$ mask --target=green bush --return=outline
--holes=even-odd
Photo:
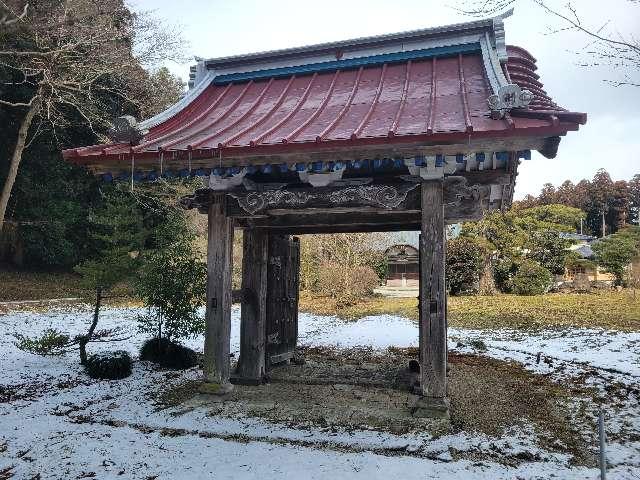
[[[502,293],[513,293],[514,286],[513,283],[513,278],[517,273],[519,264],[509,257],[501,257],[493,264],[493,275],[496,286]]]
[[[565,270],[565,264],[567,257],[570,253],[569,248],[573,242],[561,237],[559,231],[551,230],[543,230],[541,231],[533,232],[525,246],[529,250],[527,257],[537,262],[554,274],[563,274]]]
[[[478,289],[479,280],[485,258],[488,254],[487,250],[477,239],[466,237],[461,237],[447,241],[446,264],[446,271],[448,287],[451,294],[455,295],[471,293],[476,293]]]
[[[205,264],[199,260],[199,255],[194,246],[195,234],[188,228],[184,214],[176,212],[169,222],[157,229],[156,236],[157,248],[146,252],[142,260],[142,267],[138,272],[135,290],[138,297],[142,299],[149,312],[138,317],[140,330],[160,338],[174,339],[191,337],[203,333],[205,324],[204,317],[197,311],[205,302],[207,270]]]
[[[552,280],[552,276],[550,272],[535,261],[529,260],[524,260],[519,266],[516,274],[512,280],[514,293],[521,295],[537,295],[545,293],[551,285]]]
[[[146,341],[141,348],[140,353],[140,360],[149,361],[157,364],[164,368],[173,369],[185,369],[193,367],[197,365],[197,356],[196,352],[186,347],[171,341],[165,338],[151,338]]]
[[[607,272],[615,275],[615,285],[625,285],[628,267],[634,257],[638,255],[640,240],[640,227],[632,226],[622,230],[615,234],[600,239],[592,244],[597,263]]]
[[[487,347],[484,341],[480,339],[474,339],[469,342],[470,346],[479,351],[486,351]]]
[[[119,351],[108,352],[90,355],[87,359],[85,366],[86,372],[90,377],[98,379],[122,379],[128,377],[132,371],[132,359],[126,351],[118,350]]]
[[[55,329],[50,328],[45,330],[41,336],[37,337],[29,337],[19,334],[14,335],[17,340],[16,345],[18,349],[38,355],[49,356],[61,355],[67,352],[72,343],[71,338],[66,334]]]

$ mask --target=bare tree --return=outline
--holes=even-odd
[[[587,54],[587,60],[583,62],[583,66],[593,66],[605,63],[615,68],[631,70],[632,74],[626,73],[623,78],[618,80],[604,80],[616,86],[640,86],[640,42],[635,31],[622,32],[608,20],[604,20],[601,24],[593,25],[586,23],[580,14],[575,2],[567,2],[560,6],[556,6],[554,0],[460,0],[456,9],[465,14],[476,17],[483,17],[495,15],[512,7],[516,4],[529,2],[544,10],[548,15],[558,21],[558,26],[548,26],[548,33],[553,34],[565,31],[574,31],[585,35],[587,42],[583,53]],[[640,8],[640,0],[625,0],[630,8]]]
[[[3,13],[0,17],[0,27],[4,26],[8,26],[18,22],[19,21],[23,21],[27,14],[29,5],[27,2],[23,7],[21,13],[14,13],[8,6],[4,5],[4,2],[0,2],[5,8],[10,11]]]
[[[162,24],[148,13],[136,14],[130,11],[122,0],[80,0],[44,1],[29,5],[19,0],[0,0],[0,77],[7,80],[0,83],[0,108],[11,110],[19,125],[11,155],[9,170],[0,195],[0,232],[3,225],[7,206],[30,131],[38,118],[38,128],[50,128],[55,136],[63,128],[87,128],[100,138],[107,129],[114,110],[127,108],[148,113],[149,94],[145,87],[149,77],[144,67],[151,68],[169,59],[183,60],[183,44],[179,32]]]

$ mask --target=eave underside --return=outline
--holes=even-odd
[[[435,136],[427,141],[419,137],[378,141],[342,143],[338,142],[332,145],[322,145],[312,144],[292,149],[285,146],[274,146],[261,152],[237,150],[230,152],[219,152],[217,156],[199,155],[195,152],[182,151],[168,152],[157,152],[153,154],[129,153],[101,158],[87,157],[70,158],[69,161],[85,167],[95,175],[111,174],[116,179],[119,175],[128,179],[134,172],[144,176],[151,174],[155,177],[163,176],[208,175],[212,173],[222,175],[229,173],[231,169],[251,166],[259,168],[269,165],[276,167],[285,164],[291,167],[302,163],[311,164],[315,162],[350,162],[391,158],[413,158],[417,156],[428,156],[443,155],[447,156],[468,155],[478,152],[516,152],[536,150],[549,159],[556,156],[560,138],[557,135],[564,135],[567,130],[563,124],[561,129],[542,129],[534,135],[520,136],[515,135],[478,137],[441,137]],[[220,168],[220,173],[213,171]]]

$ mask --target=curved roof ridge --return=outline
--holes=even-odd
[[[442,36],[458,34],[467,31],[489,28],[493,30],[506,18],[513,14],[513,8],[504,13],[493,17],[466,22],[462,22],[441,26],[390,33],[378,35],[359,37],[337,41],[326,42],[282,49],[278,49],[258,52],[206,59],[203,61],[209,66],[214,66],[231,62],[240,62],[244,63],[254,60],[274,59],[284,56],[298,55],[347,47],[361,47],[398,40],[407,40],[421,37]]]

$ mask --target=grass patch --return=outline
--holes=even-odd
[[[548,449],[569,453],[574,456],[574,462],[580,464],[589,464],[593,461],[588,446],[582,438],[576,426],[572,424],[567,406],[569,400],[577,394],[582,397],[588,397],[593,393],[586,389],[576,391],[554,382],[542,375],[538,375],[528,371],[518,363],[492,359],[482,356],[449,354],[449,361],[452,369],[449,378],[452,426],[463,431],[479,432],[498,437],[509,427],[518,423],[520,419],[526,419],[533,425],[544,447]],[[535,458],[523,458],[523,460],[535,460]]]
[[[558,293],[536,296],[525,296],[509,295],[448,297],[448,316],[449,326],[463,328],[499,328],[532,329],[567,327],[603,328],[624,331],[640,331],[640,293],[636,298],[632,290],[618,291],[604,291],[587,294]],[[68,273],[43,273],[0,270],[0,301],[46,300],[56,298],[78,297],[93,302],[93,293],[82,289],[79,276]],[[302,291],[299,304],[300,311],[324,315],[336,315],[342,318],[353,320],[372,315],[388,314],[397,315],[418,320],[417,298],[371,297],[348,303],[325,297],[316,297]],[[128,292],[125,285],[110,293],[105,303],[115,306],[130,306],[139,305],[138,301],[125,297]]]
[[[67,298],[77,298],[82,303],[94,304],[96,292],[83,288],[81,276],[73,273],[41,272],[35,272],[0,269],[0,302],[33,302],[42,301],[42,304],[32,303],[19,305],[19,309],[37,311],[49,308],[43,303],[49,300]],[[124,283],[115,287],[103,296],[103,305],[114,307],[125,307],[142,306],[141,302],[133,297],[130,286]],[[7,310],[10,306],[0,306],[0,314]],[[12,304],[11,308],[17,306]]]
[[[417,298],[405,298],[371,297],[365,298],[346,304],[339,302],[335,299],[327,297],[317,297],[303,291],[300,295],[299,304],[299,311],[313,313],[319,315],[335,315],[348,320],[356,320],[360,318],[372,315],[387,314],[392,314],[414,319],[418,319],[417,304]]]
[[[526,296],[508,295],[448,297],[448,326],[462,328],[499,328],[534,329],[566,327],[603,328],[624,331],[640,331],[640,295],[636,298],[631,290],[623,291],[608,291],[586,294],[570,294],[558,293],[536,296]],[[418,315],[416,298],[399,298],[377,297],[367,298],[348,305],[338,305],[335,300],[328,298],[317,298],[304,293],[300,299],[300,311],[326,315],[336,315],[342,318],[353,320],[371,315],[388,314],[398,315],[417,320]]]
[[[91,296],[91,292],[88,292],[81,287],[81,279],[78,275],[70,273],[51,273],[5,270],[0,270],[0,301],[20,301],[43,300],[61,298],[80,298]]]

